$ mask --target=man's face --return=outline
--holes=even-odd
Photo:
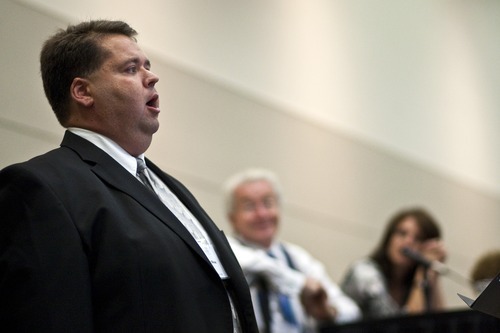
[[[279,210],[277,197],[273,190],[271,185],[266,181],[260,180],[251,182],[244,183],[236,188],[234,192],[234,205],[233,210],[229,217],[235,231],[246,240],[262,246],[266,248],[270,246],[277,231],[279,220]]]
[[[134,40],[122,35],[111,35],[103,39],[101,46],[110,52],[102,66],[88,77],[90,93],[93,99],[91,112],[95,112],[94,118],[95,126],[94,130],[112,139],[132,155],[138,155],[146,150],[152,140],[152,136],[159,128],[158,116],[160,111],[158,95],[155,88],[159,78],[150,71],[150,62]]]

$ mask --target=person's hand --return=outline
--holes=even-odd
[[[419,250],[423,257],[424,257],[431,262],[444,262],[446,259],[446,250],[442,241],[438,239],[430,239],[421,243]],[[426,271],[423,267],[419,267],[414,277],[413,285],[418,288],[422,287],[422,283],[426,278],[429,284],[435,284],[439,276],[439,272],[433,269]]]
[[[336,309],[328,304],[328,296],[324,288],[319,281],[311,278],[307,278],[303,288],[301,292],[300,297],[302,304],[306,313],[317,320],[333,320],[336,315]]]
[[[445,262],[447,254],[446,250],[442,241],[438,239],[429,239],[431,240],[424,241],[421,246],[420,250],[423,256],[430,261],[436,261]]]

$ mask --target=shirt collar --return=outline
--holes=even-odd
[[[73,127],[68,127],[68,131],[85,139],[92,143],[112,157],[115,160],[130,173],[135,176],[137,169],[137,165],[136,158],[128,153],[114,141],[107,137],[98,133],[85,129]],[[142,154],[137,157],[144,160],[144,154]]]

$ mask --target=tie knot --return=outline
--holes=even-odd
[[[141,158],[136,158],[137,164],[137,173],[139,174],[143,173],[143,171],[147,169],[147,167],[144,161],[145,160],[139,159]]]
[[[154,193],[156,193],[152,184],[152,182],[147,172],[147,168],[145,163],[144,160],[140,159],[141,158],[136,158],[137,164],[137,168],[136,175],[145,186]]]

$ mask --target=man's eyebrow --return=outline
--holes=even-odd
[[[141,59],[138,57],[133,57],[123,62],[126,63],[132,63],[136,64],[136,65],[141,63]],[[144,66],[149,68],[151,67],[151,63],[149,59],[145,59],[144,62]]]

